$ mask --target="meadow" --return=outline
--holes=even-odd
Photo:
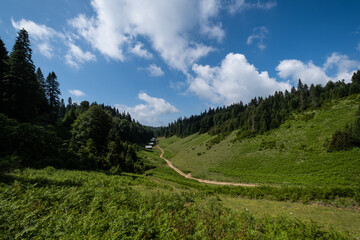
[[[268,214],[254,215],[244,206],[244,210],[233,210],[222,201],[223,196],[211,194],[179,185],[150,174],[147,176],[131,174],[112,174],[108,172],[57,170],[51,167],[40,170],[28,169],[18,170],[1,178],[0,190],[0,239],[160,239],[307,239],[349,239],[351,235],[344,233],[340,233],[328,226],[322,227],[313,222],[303,221],[284,214],[277,216]]]

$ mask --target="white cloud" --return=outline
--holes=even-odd
[[[266,46],[263,42],[266,36],[269,32],[267,28],[263,26],[259,27],[257,27],[253,29],[253,31],[252,35],[249,36],[246,43],[249,45],[254,44],[252,43],[256,42],[259,49],[262,50],[266,48]]]
[[[85,93],[80,90],[74,89],[72,90],[68,90],[69,93],[77,97],[86,96]]]
[[[278,72],[278,76],[284,79],[290,79],[295,85],[300,78],[306,85],[314,84],[320,84],[325,85],[329,80],[336,81],[345,79],[345,82],[350,82],[353,73],[360,67],[360,61],[350,60],[347,55],[342,55],[338,53],[332,53],[330,57],[328,57],[322,67],[314,65],[311,61],[307,63],[303,63],[302,61],[293,59],[289,60],[282,60],[276,68]]]
[[[200,29],[201,33],[215,39],[220,42],[224,38],[225,34],[224,29],[223,31],[221,23],[212,23],[210,20],[218,15],[221,8],[221,4],[220,0],[203,0],[199,2],[200,6],[199,8],[200,14],[199,13],[200,19]]]
[[[79,34],[85,39],[91,43],[93,47],[109,58],[122,61],[126,59],[124,52],[124,48],[129,45],[139,37],[143,37],[148,40],[152,47],[170,67],[186,72],[189,66],[202,57],[206,56],[215,49],[199,41],[193,32],[198,32],[210,38],[214,38],[220,41],[225,35],[220,23],[214,20],[218,14],[221,3],[217,0],[203,0],[199,1],[187,0],[177,0],[169,1],[155,0],[151,1],[143,0],[111,0],[107,1],[93,0],[92,4],[97,16],[87,17],[84,15],[80,15],[69,21],[69,24],[76,28]]]
[[[122,105],[115,105],[115,107],[121,111],[129,112],[133,118],[139,121],[140,123],[148,125],[157,126],[162,124],[158,119],[159,116],[162,115],[170,114],[179,112],[179,110],[175,107],[161,98],[151,97],[146,93],[142,92],[137,95],[139,99],[145,102],[145,104],[140,104],[133,107],[130,107]]]
[[[159,77],[159,76],[163,76],[164,74],[164,73],[161,68],[155,65],[156,64],[152,64],[150,65],[149,65],[147,69],[150,74],[150,76]]]
[[[146,59],[151,59],[153,56],[149,51],[143,48],[145,46],[142,43],[138,42],[135,46],[130,48],[129,51],[134,54],[140,57],[142,57]]]
[[[321,68],[313,64],[312,62],[304,63],[298,60],[290,59],[292,60],[282,60],[276,68],[278,72],[278,76],[284,79],[290,78],[295,85],[300,78],[303,83],[310,84],[312,83],[317,84],[326,84],[330,79]]]
[[[21,19],[21,20],[17,22],[11,19],[12,24],[14,28],[19,30],[24,28],[28,32],[30,37],[34,40],[35,44],[34,44],[41,54],[48,58],[52,58],[54,54],[54,45],[59,43],[56,41],[59,39],[70,48],[65,56],[65,62],[69,65],[79,69],[79,63],[82,63],[90,61],[95,61],[96,59],[95,55],[87,51],[85,52],[81,50],[78,46],[73,43],[73,39],[77,39],[76,35],[70,33],[64,34],[42,24],[38,24],[30,20]]]
[[[267,10],[272,8],[276,6],[278,4],[274,1],[268,1],[264,2],[258,1],[254,3],[251,2],[246,0],[230,0],[230,3],[227,8],[228,8],[228,11],[232,14],[234,14],[238,12],[241,12],[248,9],[262,9]]]
[[[79,67],[79,63],[82,63],[92,61],[96,61],[96,59],[95,55],[94,55],[88,51],[85,52],[79,47],[73,43],[68,43],[69,49],[68,53],[65,55],[65,59],[67,64],[74,67],[78,69]]]
[[[21,19],[20,21],[15,21],[11,18],[12,25],[15,29],[19,30],[24,29],[28,32],[30,37],[34,40],[36,48],[38,48],[39,52],[43,55],[48,58],[52,58],[53,54],[53,47],[51,43],[55,36],[56,37],[60,38],[64,38],[64,35],[47,26],[42,24],[38,24],[30,20]]]
[[[38,48],[40,53],[46,57],[50,59],[51,57],[52,59],[53,54],[53,50],[48,42],[44,42],[37,45]]]
[[[21,20],[17,22],[12,19],[11,18],[12,25],[15,29],[19,30],[24,29],[28,32],[30,36],[37,40],[47,40],[58,34],[55,30],[51,28],[41,24],[37,24],[34,22],[30,20],[21,19]]]
[[[283,82],[279,82],[275,79],[269,77],[268,72],[264,71],[259,73],[255,67],[248,62],[244,55],[235,53],[229,53],[218,67],[211,67],[208,65],[203,66],[203,65],[194,64],[192,68],[195,74],[195,77],[189,77],[189,90],[201,98],[205,99],[214,104],[230,104],[241,101],[248,102],[255,96],[265,96],[272,94],[276,91],[283,91],[286,89],[290,89],[290,84]]]

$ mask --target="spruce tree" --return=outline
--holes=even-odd
[[[8,58],[9,60],[7,49],[6,50],[5,45],[3,42],[0,37],[0,112],[2,113],[6,113],[8,105],[7,106],[8,88],[8,82],[5,77],[8,73],[9,68],[8,65]]]
[[[14,117],[20,121],[25,122],[34,121],[39,115],[40,111],[40,107],[44,98],[43,98],[40,85],[35,74],[35,67],[32,60],[32,51],[30,47],[30,43],[28,34],[26,30],[23,29],[18,32],[18,36],[11,52],[9,59],[9,72],[8,79],[9,83],[7,91],[8,91],[6,100],[9,107],[7,113],[10,117]]]
[[[359,71],[353,73],[352,79],[352,83],[350,87],[350,94],[353,94],[360,93],[360,70],[357,70]]]
[[[50,114],[50,119],[53,123],[57,120],[59,112],[60,104],[59,96],[61,93],[59,87],[59,83],[58,83],[56,74],[52,71],[47,77],[45,83],[45,90],[48,101]]]

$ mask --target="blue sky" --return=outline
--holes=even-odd
[[[241,101],[246,103],[255,96],[267,96],[277,91],[292,88],[300,77],[304,83],[325,84],[330,80],[336,81],[342,79],[349,82],[354,71],[360,68],[360,21],[358,17],[360,1],[310,0],[159,0],[53,0],[1,0],[0,5],[0,36],[10,52],[19,29],[25,28],[29,33],[33,51],[33,60],[36,66],[41,68],[45,76],[52,70],[57,74],[62,94],[65,101],[70,97],[75,101],[94,101],[117,107],[122,111],[126,111],[143,124],[155,126],[164,125],[181,117],[199,113],[210,107],[227,105]]]

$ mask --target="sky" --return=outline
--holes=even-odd
[[[360,1],[355,0],[157,0],[0,0],[0,36],[10,53],[19,30],[23,28],[29,32],[34,64],[42,69],[45,76],[53,70],[57,75],[63,100],[67,101],[70,96],[76,102],[85,101],[103,103],[127,112],[140,123],[151,126],[163,126],[179,118],[199,114],[207,109],[240,102],[247,103],[254,97],[271,95],[277,91],[283,91],[297,85],[298,79],[307,84],[326,84],[329,80],[350,82],[352,73],[360,68],[360,21],[358,15]]]

